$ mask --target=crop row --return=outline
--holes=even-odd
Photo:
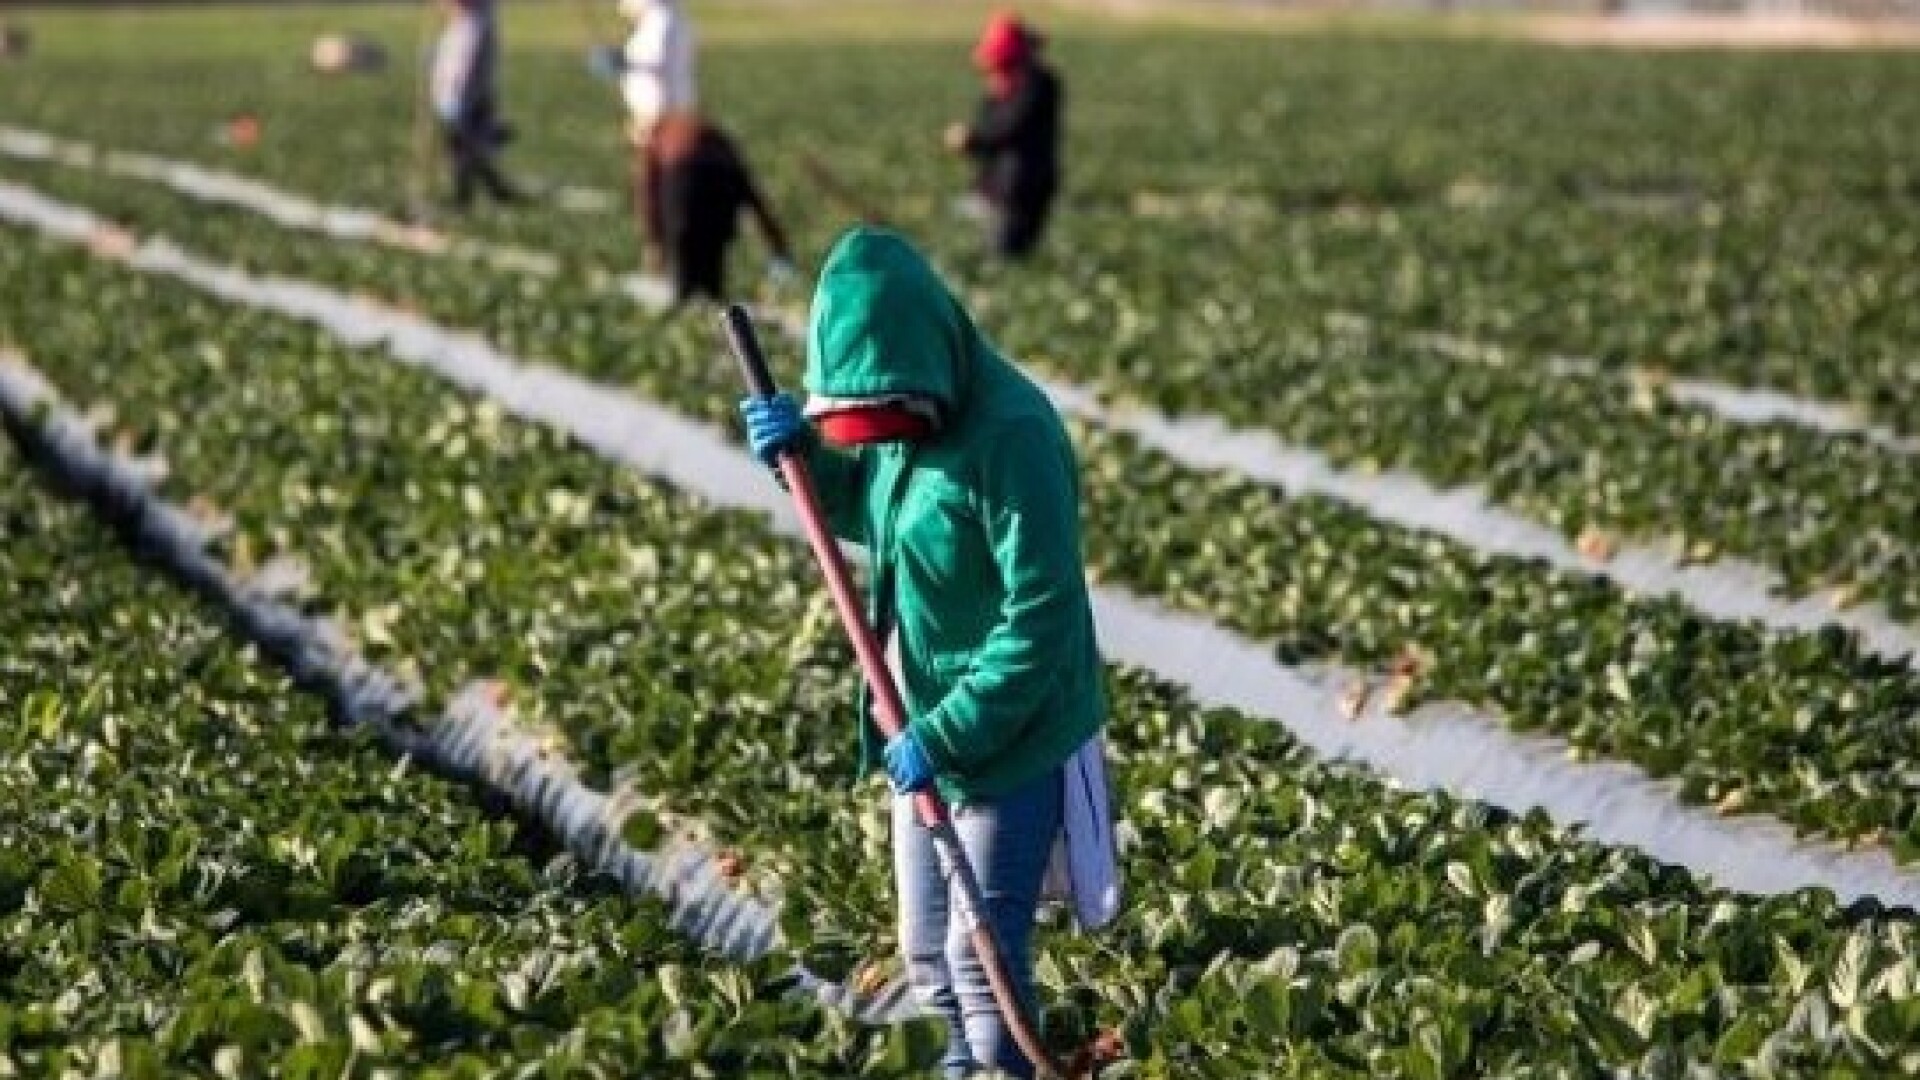
[[[1512,369],[1462,371],[1402,329],[1481,333],[1526,354],[1570,349],[1623,365],[1669,367],[1866,402],[1890,422],[1904,427],[1918,399],[1911,364],[1916,227],[1900,203],[1787,199],[1761,185],[1673,215],[1640,215],[1523,193],[1487,208],[1451,205],[1254,221],[1136,221],[1097,212],[1062,215],[1058,252],[1029,274],[991,275],[962,253],[972,246],[929,192],[952,187],[951,166],[901,145],[928,93],[886,108],[887,122],[838,139],[765,118],[767,172],[794,207],[818,206],[798,163],[807,146],[834,145],[841,168],[920,185],[898,215],[934,241],[979,289],[1009,345],[1174,409],[1227,412],[1356,461],[1407,466],[1445,483],[1486,480],[1518,506],[1576,535],[1591,524],[1756,558],[1779,569],[1792,589],[1830,588],[1885,601],[1905,618],[1920,612],[1911,528],[1920,497],[1901,454],[1789,429],[1747,432],[1665,405],[1644,416],[1615,383],[1588,379],[1568,387],[1522,360]],[[361,186],[410,160],[356,125],[354,138],[300,145],[298,162],[265,145],[246,167],[301,177],[326,194],[390,200],[400,177],[377,193]],[[890,60],[804,62],[777,46],[755,46],[753,76],[833,91],[851,114],[910,70]],[[507,218],[507,234],[616,266],[631,261],[631,240],[605,220],[547,212]],[[369,83],[313,95],[311,84],[268,80],[261,93],[307,90],[306,101],[286,103],[290,129],[329,109],[332,125],[370,112],[391,88]],[[536,146],[544,165],[614,183],[618,173],[604,144],[563,123]],[[535,112],[578,77],[537,56],[523,85]],[[1386,328],[1353,350],[1325,325],[1329,314],[1354,311]],[[1206,191],[1228,190],[1245,163],[1213,151],[1187,159],[1215,173]],[[829,234],[836,213],[796,214],[815,247]],[[164,126],[108,130],[143,146],[168,141]],[[749,118],[785,95],[734,93]],[[1202,97],[1240,76],[1212,67]],[[80,131],[123,122],[92,117]],[[209,153],[201,130],[192,156]],[[1168,136],[1159,121],[1147,144]]]
[[[1708,620],[1672,600],[1634,598],[1605,583],[1374,522],[1350,507],[1185,468],[1120,436],[1089,428],[1081,433],[1089,467],[1089,544],[1098,573],[1263,639],[1279,639],[1286,657],[1378,669],[1424,655],[1416,693],[1495,706],[1519,727],[1562,735],[1592,754],[1633,761],[1658,776],[1679,776],[1683,796],[1725,808],[1769,811],[1817,834],[1888,841],[1903,860],[1920,850],[1920,805],[1914,798],[1912,717],[1920,704],[1920,679],[1902,662],[1865,655],[1855,640],[1836,631],[1774,638],[1755,627]],[[543,280],[285,236],[243,217],[214,214],[219,236],[255,265],[312,275],[481,329],[505,347],[619,380],[694,416],[730,423],[733,373],[713,355],[712,330],[700,320],[657,320],[584,278]],[[137,192],[112,205],[122,210],[159,196]]]
[[[660,828],[704,827],[745,854],[749,878],[783,892],[792,938],[819,968],[887,950],[889,902],[877,792],[846,790],[848,663],[813,592],[803,554],[742,514],[716,512],[666,487],[622,473],[550,431],[518,423],[375,354],[344,351],[316,332],[8,233],[6,328],[73,397],[114,410],[110,425],[169,460],[175,497],[204,496],[235,520],[224,553],[237,561],[290,550],[311,564],[314,604],[334,609],[375,657],[423,672],[434,694],[470,672],[506,674],[534,719],[552,725],[603,779],[619,774],[652,796]],[[1313,763],[1276,728],[1222,712],[1202,714],[1171,688],[1116,671],[1114,732],[1135,888],[1127,920],[1101,940],[1052,936],[1040,962],[1063,1032],[1097,1022],[1124,1025],[1139,1075],[1231,1075],[1255,1066],[1299,1075],[1497,1072],[1526,1063],[1576,1076],[1609,1064],[1694,1060],[1893,1065],[1915,1037],[1913,924],[1864,907],[1843,911],[1822,891],[1755,900],[1728,896],[1625,851],[1580,842],[1537,817],[1513,820],[1439,794],[1401,793],[1351,769]]]
[[[1880,600],[1901,620],[1920,618],[1920,541],[1906,525],[1920,516],[1920,494],[1906,453],[1870,442],[1787,425],[1760,427],[1727,421],[1659,394],[1630,394],[1628,384],[1603,373],[1562,375],[1529,364],[1485,365],[1452,361],[1416,331],[1374,326],[1359,334],[1304,309],[1277,311],[1256,295],[1224,293],[1196,306],[1180,299],[1191,283],[1139,273],[1125,286],[1115,276],[1048,273],[977,291],[979,314],[1020,354],[1175,412],[1212,412],[1249,428],[1266,429],[1355,465],[1405,468],[1446,486],[1484,484],[1496,499],[1573,537],[1597,529],[1676,545],[1694,559],[1736,554],[1775,568],[1791,592],[1826,589],[1848,601]],[[55,167],[12,165],[21,175],[151,228],[218,247],[264,269],[326,274],[304,253],[319,241],[287,243],[279,231],[238,211],[191,212],[184,197]],[[377,258],[316,256],[347,271],[328,275],[354,287],[409,292]],[[577,291],[538,299],[517,282],[497,287],[532,304],[578,303]],[[425,273],[445,280],[474,274],[465,264]]]
[[[1839,203],[1790,222],[1779,221],[1773,206],[1707,203],[1655,214],[1516,201],[1488,207],[1359,211],[1285,218],[1243,197],[1214,192],[1138,198],[1135,212],[1174,220],[1140,224],[1121,211],[1082,210],[1067,216],[1046,277],[1069,282],[1059,305],[1047,298],[1022,325],[1064,312],[1068,325],[1108,328],[1107,347],[1124,366],[1233,341],[1259,346],[1246,323],[1288,328],[1293,339],[1323,326],[1342,331],[1386,327],[1415,347],[1412,359],[1431,362],[1460,351],[1433,341],[1461,342],[1499,364],[1542,367],[1551,375],[1571,370],[1623,373],[1613,388],[1644,391],[1676,373],[1725,396],[1749,387],[1830,413],[1835,431],[1895,430],[1894,444],[1910,422],[1916,385],[1907,355],[1919,233],[1902,207]],[[188,162],[168,183],[209,182],[211,199],[272,197],[273,188]],[[958,238],[933,228],[939,242],[988,298],[997,292]],[[104,167],[151,182],[173,160],[136,155],[121,162],[116,150]],[[46,136],[7,127],[0,153],[37,159]],[[1208,253],[1201,262],[1165,256],[1195,248]],[[1165,303],[1196,295],[1212,297],[1210,304]]]
[[[1060,255],[1058,271],[1097,282],[1099,270],[1114,278],[1112,298],[1080,281],[1098,316],[1116,319],[1112,305],[1157,316],[1159,333],[1141,347],[1152,350],[1208,331],[1198,314],[1162,303],[1171,288],[1250,306],[1274,326],[1307,326],[1332,313],[1353,312],[1400,327],[1479,337],[1506,347],[1519,365],[1557,354],[1586,355],[1614,368],[1649,368],[1775,388],[1814,399],[1852,403],[1885,423],[1911,432],[1920,385],[1907,360],[1920,336],[1913,312],[1920,281],[1914,270],[1920,223],[1909,204],[1835,200],[1685,200],[1653,210],[1519,197],[1480,207],[1418,207],[1319,215],[1276,215],[1250,221],[1190,216],[1141,224],[1110,216],[1088,220]],[[1164,254],[1203,251],[1205,258]]]
[[[1431,205],[1378,208],[1362,204],[1333,213],[1292,213],[1274,201],[1221,188],[1232,168],[1216,158],[1201,160],[1222,172],[1212,187],[1116,195],[1072,194],[1044,269],[1074,284],[1066,303],[1046,306],[1109,326],[1132,352],[1162,356],[1222,340],[1218,316],[1165,298],[1203,295],[1257,310],[1266,324],[1300,328],[1342,312],[1427,330],[1486,337],[1525,356],[1591,354],[1607,364],[1679,371],[1855,404],[1899,429],[1910,425],[1919,388],[1905,359],[1916,340],[1914,254],[1920,227],[1904,202],[1792,198],[1762,191],[1728,197],[1691,194],[1588,200],[1497,188]],[[461,224],[609,262],[631,262],[633,239],[605,217],[547,211]],[[765,169],[814,249],[826,241],[844,208],[822,203],[804,172],[817,147],[790,134],[791,124],[774,129]],[[318,146],[297,171],[311,190],[379,205],[393,194],[365,192],[359,181],[393,166],[358,139]],[[983,287],[997,280],[966,253],[975,246],[940,198],[922,194],[874,201],[953,257]],[[888,145],[896,132],[879,128],[864,139],[835,142],[845,170],[871,156],[882,175],[896,182],[912,150]],[[617,187],[606,148],[597,142],[556,148],[557,164]],[[139,147],[155,141],[145,128],[113,126],[106,141]],[[904,170],[934,191],[952,186],[945,168]],[[345,115],[367,107],[351,93],[322,99]],[[236,163],[247,172],[278,163],[269,155]],[[187,153],[196,159],[216,153],[202,143]],[[103,123],[92,119],[77,131],[99,134]]]
[[[1135,32],[1068,23],[1056,43],[1073,81],[1067,207],[1047,268],[1064,276],[1170,277],[1192,295],[1259,295],[1262,310],[1350,310],[1415,319],[1433,329],[1487,334],[1527,350],[1591,353],[1614,362],[1674,367],[1866,404],[1892,424],[1911,423],[1915,226],[1909,200],[1920,172],[1900,119],[1912,73],[1886,57],[1800,57],[1755,68],[1739,57],[1598,55],[1481,42]],[[305,24],[253,25],[243,43],[193,50],[194,78],[178,80],[180,58],[153,46],[167,25],[89,28],[84,52],[52,46],[9,90],[7,117],[108,142],[222,161],[353,202],[396,205],[419,167],[407,142],[405,77],[322,83],[297,69]],[[844,209],[826,204],[802,162],[819,156],[890,216],[956,253],[973,245],[945,210],[962,170],[933,151],[933,134],[971,95],[958,41],[730,41],[724,28],[707,42],[704,96],[743,134],[807,248],[817,250]],[[579,70],[576,38],[510,19],[507,106],[525,120],[512,159],[532,172],[616,190],[623,181],[614,96]],[[482,216],[473,227],[603,260],[632,261],[632,235],[602,218],[545,212]],[[247,151],[220,147],[212,137],[239,101],[263,118],[262,142]],[[177,81],[204,90],[150,102],[150,86]],[[406,55],[410,28],[367,16]],[[1169,315],[1151,289],[1131,308],[1151,320]]]
[[[1140,307],[1085,287],[1087,282],[1051,278],[1025,281],[992,294],[975,294],[980,315],[1018,354],[1177,414],[1216,414],[1241,427],[1266,430],[1361,469],[1405,469],[1444,487],[1479,485],[1494,499],[1573,538],[1594,529],[1676,547],[1698,559],[1741,556],[1778,571],[1790,593],[1825,589],[1882,602],[1900,620],[1920,619],[1920,590],[1914,584],[1920,544],[1907,524],[1920,515],[1920,491],[1908,456],[1871,443],[1786,425],[1759,427],[1732,422],[1658,393],[1633,394],[1622,380],[1603,374],[1560,374],[1529,364],[1487,365],[1457,362],[1417,334],[1376,327],[1360,335],[1305,314],[1297,323],[1273,318],[1256,299],[1230,293],[1182,306],[1177,285]],[[1125,311],[1161,312],[1148,318],[1178,324],[1169,341],[1127,341]]]
[[[695,1060],[813,1075],[902,1075],[925,1060],[925,1040],[831,1027],[799,1003],[777,1000],[777,958],[757,967],[719,966],[683,945],[654,903],[630,900],[476,800],[472,791],[423,774],[331,724],[320,701],[301,693],[183,594],[150,574],[83,507],[48,496],[10,441],[0,439],[0,513],[9,538],[0,566],[8,654],[0,664],[0,918],[0,1063],[10,1075],[333,1077],[360,1067],[451,1078],[529,1069],[678,1069]]]
[[[1682,189],[1715,192],[1841,193],[1896,200],[1912,193],[1913,71],[1898,54],[1765,56],[1637,55],[1441,37],[1404,26],[1394,33],[1281,34],[1136,25],[1050,12],[1053,52],[1072,80],[1069,150],[1077,186],[1098,194],[1164,186],[1225,186],[1307,205],[1436,197],[1464,178],[1550,191]],[[381,168],[349,179],[361,200],[395,191],[409,157],[405,124],[332,127],[341,110],[389,120],[407,115],[411,72],[402,64],[382,79],[317,80],[301,66],[313,32],[345,23],[380,37],[396,58],[416,55],[417,14],[397,5],[353,12],[229,18],[194,14],[119,20],[42,16],[42,49],[18,73],[7,111],[36,123],[87,122],[154,134],[172,149],[203,149],[213,128],[242,102],[266,120],[257,152],[288,178],[326,176],[325,152],[301,136],[329,129]],[[976,90],[966,66],[967,21],[873,12],[854,33],[834,18],[703,8],[702,100],[783,148],[803,141],[829,148],[874,144],[875,159],[861,162],[886,189],[923,189],[919,179],[943,171],[929,143]],[[588,32],[575,23],[508,12],[505,108],[524,122],[513,154],[530,167],[576,167],[610,157],[619,104],[610,87],[589,79],[578,58]],[[807,107],[788,91],[797,86],[836,108]],[[157,81],[180,90],[164,105],[148,92]],[[610,185],[618,166],[600,168]],[[598,33],[619,33],[609,18]]]

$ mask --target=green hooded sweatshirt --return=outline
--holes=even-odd
[[[845,453],[812,439],[809,462],[836,534],[869,550],[874,584],[868,617],[877,624],[885,611],[881,592],[890,585],[902,694],[915,733],[936,767],[941,795],[959,806],[1004,794],[1060,765],[1100,729],[1104,716],[1102,674],[1081,555],[1077,466],[1068,435],[1046,395],[988,343],[933,270],[905,240],[887,231],[856,227],[829,254],[813,301],[805,385],[811,394],[846,399],[913,393],[938,401],[943,419],[938,434],[915,443],[879,443]],[[862,694],[860,732],[862,773],[879,762],[881,743]]]

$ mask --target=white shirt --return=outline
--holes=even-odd
[[[623,50],[625,70],[621,80],[621,93],[635,122],[650,124],[666,113],[692,110],[696,103],[693,26],[676,4],[657,1],[648,4]]]
[[[477,73],[476,66],[480,59],[483,34],[486,28],[482,16],[462,10],[450,18],[438,40],[434,53],[430,79],[431,99],[437,115],[444,121],[453,122],[458,118],[469,96],[470,86]]]

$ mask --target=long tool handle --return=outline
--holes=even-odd
[[[874,205],[858,195],[816,155],[809,150],[803,150],[799,158],[802,169],[829,200],[840,204],[842,208],[858,217],[870,225],[886,227],[890,224]]]
[[[410,224],[421,225],[427,222],[431,180],[427,173],[433,166],[434,147],[432,110],[433,76],[436,59],[431,37],[435,15],[434,5],[422,0],[416,43],[417,61],[425,64],[426,70],[413,95],[413,125],[407,181],[407,195],[410,204],[406,211]]]
[[[945,879],[958,886],[960,912],[1003,1017],[1022,1051],[1044,1076],[1065,1078],[1068,1074],[1048,1053],[1017,995],[999,942],[986,915],[979,881],[953,826],[948,810],[935,790],[927,788],[913,796],[917,817],[932,836]],[[865,620],[858,593],[822,510],[802,453],[789,450],[779,455],[778,468],[797,504],[807,539],[826,577],[828,588],[872,695],[876,723],[889,740],[906,728],[906,713],[880,647]],[[761,398],[778,392],[758,341],[750,313],[736,303],[723,312],[723,327],[751,394]]]

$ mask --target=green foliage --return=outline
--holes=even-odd
[[[795,151],[814,147],[937,251],[1008,346],[1059,371],[1179,410],[1213,411],[1365,463],[1490,484],[1497,497],[1573,533],[1592,522],[1751,555],[1805,588],[1841,582],[1915,612],[1914,488],[1904,459],[1849,440],[1732,427],[1604,378],[1557,379],[1532,359],[1561,350],[1860,401],[1890,425],[1912,427],[1913,226],[1909,66],[1878,58],[1804,57],[1776,68],[1712,57],[1596,58],[1500,45],[1364,38],[1287,40],[1105,31],[1056,38],[1073,84],[1071,189],[1053,249],[1031,269],[989,269],[943,206],[960,170],[922,149],[969,92],[951,41],[715,41],[702,75],[812,252],[840,223],[807,188]],[[327,1076],[379,1063],[413,1074],[908,1075],[939,1051],[931,1028],[862,1032],[777,995],[779,966],[734,968],[691,954],[658,917],[452,789],[328,731],[316,707],[29,481],[1,446],[0,1061],[26,1072]],[[826,969],[892,954],[885,820],[877,790],[850,790],[850,666],[799,548],[375,354],[6,232],[0,245],[0,327],[77,400],[112,409],[102,433],[169,460],[165,494],[232,516],[216,551],[239,569],[289,556],[312,571],[298,598],[438,702],[471,677],[504,676],[525,719],[555,733],[597,787],[626,779],[642,796],[634,840],[690,833],[740,853],[745,885],[777,896],[793,950]],[[1118,669],[1111,676],[1132,908],[1108,937],[1044,936],[1037,965],[1058,1039],[1118,1029],[1134,1076],[1681,1075],[1689,1063],[1757,1076],[1884,1075],[1920,1068],[1914,921],[1817,892],[1749,899],[1555,827],[1314,761],[1280,732]],[[1915,677],[1833,633],[1775,639],[1605,586],[1374,524],[1345,509],[1179,468],[1112,434],[1084,431],[1091,555],[1101,575],[1279,642],[1286,658],[1384,667],[1413,645],[1434,658],[1414,693],[1497,705],[1512,721],[1677,778],[1694,799],[1738,798],[1813,831],[1920,845],[1913,791]],[[373,293],[722,423],[736,385],[703,320],[655,321],[603,288],[633,245],[607,218],[530,213],[475,218],[465,229],[566,254],[558,280],[331,244],[113,180],[5,162],[13,173],[224,258]],[[405,189],[404,78],[317,85],[252,50],[305,42],[265,27],[211,65],[167,37],[49,55],[30,77],[0,72],[0,115],[106,143],[209,160],[346,202],[392,204]],[[615,188],[623,167],[574,54],[546,37],[513,59],[508,102],[526,134],[514,164]],[[1509,347],[1505,365],[1464,367],[1424,344],[1430,331],[1473,334]],[[266,140],[249,156],[207,141],[238,101],[263,114]],[[1871,97],[1880,125],[1831,123],[1835,110]]]
[[[342,350],[312,329],[208,301],[174,285],[22,244],[53,281],[111,306],[134,339],[117,345],[74,318],[41,322],[34,357],[71,394],[113,411],[106,429],[167,457],[171,498],[204,498],[235,521],[217,550],[236,564],[299,556],[312,570],[306,603],[332,613],[372,656],[425,677],[431,703],[473,675],[507,672],[524,717],[555,730],[596,781],[629,780],[658,824],[740,852],[747,886],[779,892],[792,945],[811,962],[846,968],[892,955],[884,803],[872,789],[850,791],[849,658],[812,600],[814,573],[801,551],[745,515],[719,512],[375,354]],[[1402,793],[1352,769],[1315,763],[1277,727],[1195,707],[1181,694],[1134,673],[1116,671],[1111,686],[1134,902],[1119,928],[1099,939],[1046,934],[1037,967],[1062,1035],[1112,1026],[1129,1040],[1132,1076],[1236,1075],[1277,1061],[1284,1074],[1460,1075],[1539,1065],[1571,1074],[1733,1054],[1874,1068],[1900,1062],[1912,1042],[1913,924],[1810,892],[1762,900],[1735,898],[1630,853],[1583,842],[1538,816],[1517,819],[1437,794]],[[549,1031],[605,1007],[621,1019],[556,1044],[723,1061],[742,1044],[827,1073],[851,1060],[874,1076],[927,1047],[923,1035],[869,1033],[770,1001],[768,1020],[731,1019],[765,973],[690,975],[705,968],[650,920],[607,926],[608,945],[655,974],[647,979],[589,963],[573,989],[548,989],[547,961],[512,954],[489,983],[465,984],[413,952],[393,975],[394,1023],[419,1034],[418,1053],[478,1039],[487,1055],[532,1052],[508,1034],[521,1016]],[[286,911],[297,928],[278,951],[297,960],[273,1009],[225,997],[246,985],[251,936],[213,949],[229,973],[186,1031],[238,1029],[258,1041],[297,1040],[316,1063],[353,1042],[351,1019],[300,966],[340,952],[339,893],[365,905],[357,941],[444,905],[448,860],[411,860],[407,877],[364,849],[391,830],[306,797],[285,809],[292,821],[252,823],[263,787],[224,771],[205,785],[232,800],[230,835],[253,838],[216,894],[247,926]],[[573,875],[564,862],[481,879],[634,909]],[[501,836],[464,826],[452,866],[519,858]],[[547,950],[589,931],[570,913],[512,923]],[[424,780],[382,764],[361,767],[399,797]],[[28,732],[71,728],[36,696]],[[416,948],[485,932],[465,919],[466,932],[409,932]],[[80,918],[61,931],[89,944],[108,938],[101,923]],[[202,670],[172,654],[155,675]],[[1743,1051],[1762,1024],[1772,1042]],[[283,971],[262,951],[262,978]]]
[[[1904,663],[1865,655],[1854,640],[1838,631],[1775,637],[1756,627],[1715,621],[1670,600],[1637,598],[1605,582],[1515,558],[1483,556],[1465,545],[1375,522],[1355,509],[1181,466],[1123,436],[1083,427],[1077,434],[1086,469],[1089,556],[1099,574],[1278,643],[1288,660],[1328,659],[1379,671],[1413,648],[1435,658],[1408,699],[1453,698],[1492,706],[1521,728],[1551,731],[1595,755],[1633,760],[1658,776],[1676,776],[1688,800],[1774,813],[1813,833],[1886,843],[1904,860],[1920,841],[1920,805],[1910,765],[1920,745],[1905,718],[1920,708],[1920,678]],[[568,273],[529,298],[534,279],[465,262],[399,255],[286,232],[252,215],[212,211],[150,188],[63,170],[36,170],[54,188],[266,271],[316,278],[418,309],[455,325],[480,327],[499,346],[617,382],[714,423],[731,425],[736,375],[714,356],[714,334],[705,319],[660,320],[587,277]],[[1674,461],[1626,466],[1617,474],[1664,503],[1741,516],[1740,505],[1666,486],[1672,476],[1709,476],[1689,465],[1700,418],[1662,406]],[[1816,437],[1718,427],[1753,453],[1841,474],[1857,454],[1879,453],[1888,478],[1864,484],[1915,492],[1903,459],[1842,442],[1823,453]],[[1401,439],[1406,447],[1476,446],[1473,440],[1404,440],[1402,434],[1449,421],[1485,424],[1480,409],[1423,410],[1417,394],[1398,396],[1391,424],[1326,411],[1319,421],[1329,438]],[[126,329],[91,326],[76,287],[48,277],[12,333],[46,338],[49,311],[62,312],[82,350],[110,348]],[[1585,415],[1599,407],[1578,388],[1540,378],[1485,431],[1534,443],[1577,429],[1553,424],[1537,436],[1525,410],[1556,402]],[[1876,544],[1888,534],[1852,514],[1903,515],[1902,502],[1812,497],[1850,542]],[[1784,536],[1767,515],[1797,520],[1801,500],[1772,479],[1754,481],[1754,536]],[[1598,424],[1613,434],[1569,435],[1568,453],[1587,455],[1581,439],[1655,448],[1662,436],[1638,419],[1620,414]],[[1310,416],[1313,397],[1262,397],[1249,384],[1222,396],[1228,411]],[[1525,487],[1515,470],[1538,455],[1504,458],[1488,443],[1485,456],[1457,459],[1457,468],[1486,468],[1501,486]],[[1540,475],[1568,473],[1542,449]],[[223,382],[229,367],[214,362],[204,378]],[[1355,408],[1389,406],[1377,390]],[[484,490],[486,469],[474,469],[467,480]]]
[[[551,1072],[701,1069],[800,1075],[910,1076],[933,1058],[912,1035],[837,1027],[781,993],[782,958],[738,969],[695,955],[665,924],[662,910],[578,875],[543,842],[488,814],[467,790],[397,766],[366,742],[332,730],[317,701],[305,698],[181,594],[149,576],[80,508],[40,493],[9,442],[0,441],[0,517],[9,528],[0,581],[8,652],[0,664],[0,964],[0,1060],[13,1075],[233,1076],[336,1077],[349,1065],[449,1077],[531,1068]]]

